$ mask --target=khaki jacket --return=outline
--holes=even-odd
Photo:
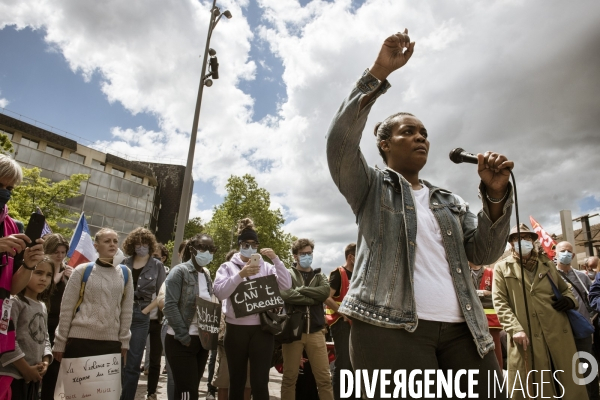
[[[543,386],[541,370],[563,370],[555,375],[564,388],[564,399],[588,399],[586,387],[575,384],[572,375],[572,359],[576,351],[575,343],[568,318],[565,313],[556,311],[552,306],[554,302],[552,289],[546,274],[550,274],[556,283],[563,296],[570,298],[577,306],[577,302],[568,286],[559,276],[553,263],[545,255],[540,255],[532,284],[529,275],[525,270],[525,282],[531,327],[530,342],[533,346],[534,353],[535,380],[536,386],[530,386],[530,395],[534,396],[536,388],[544,390],[537,397],[562,395],[560,385],[556,391],[551,372],[543,372]],[[528,371],[532,370],[532,354],[529,346],[526,357],[522,347],[513,342],[512,336],[521,331],[528,333],[524,299],[521,283],[521,269],[517,260],[512,255],[497,263],[494,270],[494,282],[492,292],[494,306],[500,322],[507,333],[508,375],[508,388],[521,387],[520,383],[514,381],[520,379],[525,388]],[[523,399],[523,392],[515,390],[512,394],[512,399]]]

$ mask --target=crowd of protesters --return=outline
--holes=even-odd
[[[572,360],[578,350],[596,356],[600,351],[596,316],[600,309],[600,277],[597,257],[586,258],[583,272],[571,267],[575,251],[568,241],[556,244],[554,260],[539,247],[537,234],[524,225],[510,229],[514,189],[508,179],[514,164],[501,154],[489,152],[477,156],[482,210],[476,216],[462,198],[419,177],[426,163],[430,145],[425,125],[411,113],[396,113],[375,126],[377,149],[387,168],[381,169],[367,165],[360,149],[362,133],[373,104],[391,87],[386,78],[409,61],[415,46],[406,31],[386,38],[373,65],[361,76],[335,116],[327,136],[327,157],[332,178],[356,216],[359,240],[344,247],[344,263],[327,275],[313,263],[315,242],[303,237],[292,243],[293,265],[286,266],[272,249],[261,247],[261,234],[249,217],[238,222],[237,245],[224,260],[212,260],[217,249],[212,237],[201,232],[179,246],[180,263],[170,270],[163,265],[168,255],[165,247],[145,228],[134,229],[121,244],[114,230],[104,228],[95,233],[94,244],[99,258],[73,268],[64,264],[70,243],[59,234],[51,234],[33,243],[7,214],[11,190],[23,180],[20,166],[12,159],[0,154],[0,299],[3,303],[0,331],[0,399],[53,399],[62,359],[114,354],[122,355],[122,400],[134,400],[141,372],[148,374],[147,399],[156,399],[163,353],[169,400],[198,400],[200,381],[208,365],[209,381],[207,399],[268,400],[270,369],[277,363],[282,374],[281,399],[339,399],[342,371],[440,369],[446,371],[477,369],[480,377],[473,390],[482,398],[489,398],[490,378],[507,372],[509,389],[531,373],[545,395],[559,397],[561,389],[536,371],[553,371],[567,399],[599,399],[597,377],[586,385],[578,385],[571,377],[580,374]],[[272,275],[284,304],[277,316],[286,319],[285,329],[275,332],[263,314],[236,315],[233,296],[243,282]],[[206,346],[198,312],[199,300],[218,305],[222,317],[216,346]],[[572,328],[566,312],[575,310],[593,329],[581,337]],[[212,277],[207,266],[220,264]],[[380,381],[373,382],[378,397]],[[508,394],[502,391],[495,397],[506,398]]]

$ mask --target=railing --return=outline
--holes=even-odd
[[[136,157],[116,151],[107,147],[99,145],[98,144],[80,136],[72,134],[68,132],[39,121],[21,114],[2,107],[0,107],[1,112],[6,115],[42,129],[49,131],[58,135],[67,137],[78,142],[79,144],[86,143],[86,146],[105,153],[109,153],[119,157],[130,161],[143,162],[151,162],[172,164],[181,165],[185,165],[185,160],[173,158],[153,156]]]

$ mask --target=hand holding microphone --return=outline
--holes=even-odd
[[[508,160],[507,157],[501,154],[489,151],[483,154],[476,154],[469,153],[460,148],[455,148],[450,153],[450,158],[453,162],[458,163],[466,162],[478,165],[478,173],[482,181],[486,187],[488,197],[495,199],[501,199],[505,196],[510,175],[510,171],[514,168],[514,162]]]

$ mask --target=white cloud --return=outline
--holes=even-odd
[[[0,97],[0,108],[6,108],[9,103],[9,101],[7,99]],[[0,94],[1,96],[1,92],[0,90]]]
[[[478,212],[477,175],[471,165],[451,165],[446,156],[452,147],[462,146],[471,151],[498,150],[515,160],[522,222],[531,214],[543,225],[556,226],[559,209],[571,209],[576,217],[581,194],[600,196],[595,165],[600,163],[598,126],[600,57],[595,50],[599,43],[600,5],[590,0],[574,3],[565,8],[561,3],[509,1],[492,3],[475,1],[421,2],[390,0],[371,0],[357,7],[351,0],[314,0],[302,7],[297,0],[258,0],[264,12],[262,27],[250,27],[242,12],[247,1],[222,1],[235,17],[220,22],[210,43],[218,52],[221,78],[204,91],[193,179],[213,183],[218,194],[224,195],[224,183],[231,174],[251,173],[273,194],[274,206],[281,207],[290,222],[285,228],[291,233],[317,240],[316,260],[329,269],[343,263],[343,247],[357,236],[353,214],[331,180],[325,158],[325,133],[332,117],[362,71],[372,63],[385,36],[407,28],[416,44],[415,53],[408,65],[390,77],[393,88],[373,106],[361,147],[369,163],[382,165],[370,132],[374,123],[397,111],[411,111],[421,118],[431,134],[431,154],[421,177],[460,193]],[[151,112],[160,122],[160,132],[114,127],[113,140],[96,145],[140,157],[150,155],[182,160],[186,158],[205,36],[207,30],[209,2],[142,0],[124,2],[94,3],[69,0],[23,2],[0,0],[0,27],[7,23],[46,29],[46,40],[63,55],[73,70],[88,77],[98,73],[103,79],[102,89],[108,100],[121,102],[130,112]],[[254,79],[256,66],[248,55],[254,35],[282,61],[287,99],[279,104],[278,114],[252,123],[252,112],[255,101],[278,101],[261,97],[260,89],[252,97],[235,86],[241,81]],[[190,215],[210,218],[213,212],[196,198]]]

